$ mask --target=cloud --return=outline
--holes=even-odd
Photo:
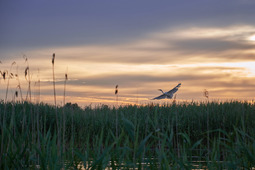
[[[253,51],[255,42],[249,40],[249,37],[255,33],[255,26],[250,25],[248,26],[243,26],[234,26],[211,28],[192,28],[176,30],[170,29],[168,32],[164,31],[157,33],[152,33],[144,37],[133,42],[110,46],[106,45],[102,46],[88,46],[66,49],[63,51],[60,50],[60,55],[67,59],[71,57],[89,62],[125,63],[136,64],[157,64],[190,63],[199,62],[198,58],[203,62],[210,62],[218,60],[218,62],[252,60],[255,58],[255,51]]]
[[[172,28],[160,30],[146,34],[130,41],[116,44],[86,45],[60,46],[62,47],[54,46],[47,48],[39,48],[23,52],[32,59],[46,58],[50,59],[53,52],[56,53],[57,60],[62,63],[68,63],[71,59],[73,63],[107,63],[132,64],[180,64],[197,63],[201,62],[205,63],[210,62],[226,62],[251,61],[255,59],[255,53],[254,49],[255,41],[250,40],[250,37],[255,34],[255,25],[231,25],[233,26],[213,27],[209,27],[201,26],[185,28]],[[17,57],[17,52],[13,51],[11,55]],[[7,55],[2,59],[7,60],[11,57]]]
[[[187,62],[192,61],[192,58],[200,57],[202,61],[210,62],[217,59],[221,62],[232,60],[238,61],[245,60],[251,60],[255,58],[255,52],[252,50],[254,46],[255,42],[250,40],[250,38],[255,32],[255,26],[251,25],[243,25],[239,26],[217,27],[202,27],[173,29],[173,28],[156,33],[153,33],[147,37],[147,44],[146,42],[146,38],[142,41],[138,42],[133,45],[134,50],[148,51],[152,54],[157,54],[159,61],[167,62],[171,63],[168,61],[174,62],[180,60],[182,63],[186,58]],[[175,59],[174,61],[171,59]]]
[[[138,37],[135,41],[116,44],[100,45],[87,45],[40,48],[28,51],[26,54],[29,58],[30,67],[33,74],[33,82],[37,81],[38,77],[41,79],[41,94],[46,101],[52,101],[46,97],[52,95],[52,72],[51,61],[52,53],[56,53],[55,69],[58,98],[62,98],[64,78],[64,75],[68,67],[67,97],[72,101],[78,101],[82,103],[95,102],[115,102],[114,89],[115,85],[118,84],[120,93],[120,101],[127,102],[135,102],[137,99],[146,102],[160,93],[156,89],[161,88],[166,91],[174,87],[177,83],[181,82],[182,86],[178,93],[178,99],[198,99],[203,98],[202,93],[204,89],[208,89],[211,96],[216,98],[227,97],[232,98],[237,96],[250,97],[255,95],[251,90],[254,86],[255,71],[253,67],[255,58],[254,41],[250,41],[249,37],[254,35],[255,26],[249,25],[250,26],[206,27],[199,27],[187,29],[174,29],[172,28],[150,33],[143,37]],[[16,61],[21,67],[19,73],[23,74],[24,70],[24,60],[21,55]],[[4,68],[9,69],[5,63],[11,63],[10,59],[2,61]],[[4,94],[4,89],[0,89],[0,94]],[[37,73],[37,68],[40,68],[40,74]],[[15,84],[10,87],[15,90]],[[26,87],[27,82],[23,81]]]

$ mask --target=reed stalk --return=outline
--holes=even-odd
[[[116,85],[115,89],[116,103],[117,103],[116,112],[115,117],[116,115],[116,137],[118,137],[118,85]]]
[[[207,153],[208,151],[207,155],[208,153],[208,158],[207,158],[209,161],[210,149],[210,138],[209,125],[209,112],[208,107],[206,113],[208,114],[206,115],[207,119],[207,124],[206,122],[207,126]]]
[[[66,119],[65,121],[66,117],[65,112],[65,103],[66,89],[66,83],[68,79],[68,75],[66,71],[65,76],[64,87],[63,102],[63,135],[62,139],[63,147],[63,154],[65,151],[65,129],[66,131],[65,123]]]
[[[4,130],[6,127],[6,114],[7,100],[9,87],[10,77],[11,79],[11,74],[9,74],[8,77],[7,85],[6,89],[6,93],[4,105],[4,111],[2,123],[2,133],[1,148],[1,156],[3,153],[4,140],[5,136]],[[10,73],[11,73],[13,65],[17,64],[15,63],[17,62],[13,62],[11,65],[10,69]],[[2,156],[0,159],[0,163],[1,161]],[[4,78],[5,80],[5,75]],[[6,75],[6,72],[5,73]],[[8,72],[7,73],[8,75]]]
[[[59,123],[57,110],[56,97],[55,80],[55,74],[54,69],[55,57],[55,53],[53,53],[52,60],[52,65],[53,81],[53,85],[54,97],[55,111],[56,117],[57,133],[57,143],[59,153],[61,151],[60,146],[60,142],[61,141],[60,134],[61,134],[60,130],[61,132],[60,128]]]
[[[74,154],[74,111],[72,106],[71,109],[72,113],[71,111],[72,115],[71,118],[71,135],[72,133],[71,138],[71,153],[73,158]]]
[[[23,95],[22,92],[21,85],[18,72],[18,66],[17,68],[17,76],[16,77],[18,82],[18,86],[16,87],[18,87],[20,96],[21,102],[23,105],[23,113],[22,128],[22,132],[24,132],[25,126],[26,118],[25,114],[26,110],[24,103]]]
[[[37,115],[36,119],[37,125],[37,146],[39,150],[41,150],[40,137],[40,131],[39,116],[40,116],[39,113],[40,95],[40,83],[39,68],[38,71],[38,82],[37,80],[38,86],[38,96],[36,108],[36,114],[37,112],[36,116]],[[38,157],[38,165],[40,161],[39,159],[39,155]]]
[[[29,102],[31,102],[31,80],[30,69],[28,59],[27,57],[23,56],[25,60],[25,63],[27,63],[27,66],[25,70],[25,77],[28,82],[28,88],[26,97],[26,101],[28,101],[28,95],[29,97]]]
[[[179,132],[178,129],[178,113],[179,112],[175,111],[176,125],[176,146],[178,157],[179,159],[180,157],[180,149],[178,137]]]

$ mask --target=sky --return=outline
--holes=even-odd
[[[56,54],[54,68],[56,83],[57,103],[62,106],[64,97],[65,74],[67,73],[66,91],[65,102],[77,103],[82,106],[104,104],[116,104],[115,87],[118,83],[118,104],[144,104],[154,102],[172,102],[172,100],[155,101],[151,99],[161,94],[160,89],[167,91],[174,87],[179,83],[183,83],[176,95],[176,101],[194,101],[207,100],[203,95],[205,88],[209,93],[209,100],[250,100],[255,98],[255,9],[255,1],[249,0],[196,0],[192,1],[184,0],[164,0],[160,1],[152,0],[141,0],[137,1],[123,0],[92,1],[84,0],[71,1],[67,0],[14,0],[10,1],[0,0],[0,70],[19,75],[9,80],[0,78],[0,99],[5,100],[8,86],[7,100],[13,100],[19,82],[23,98],[26,98],[29,84],[28,79],[25,75],[25,70],[28,66],[31,83],[31,101],[38,101],[48,103],[54,103],[52,69],[52,54]],[[15,99],[20,101],[21,95]]]

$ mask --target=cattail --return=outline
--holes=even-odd
[[[53,53],[52,62],[52,68],[53,78],[53,82],[54,98],[55,108],[56,120],[57,130],[58,142],[57,142],[59,153],[58,151],[58,156],[60,153],[60,135],[61,131],[60,133],[61,129],[59,123],[60,123],[58,119],[57,109],[56,100],[56,95],[55,82],[55,78],[54,67],[55,53]]]
[[[65,76],[65,80],[68,80],[68,77],[66,72]]]
[[[55,55],[55,53],[53,53],[52,62],[53,66],[54,65]]]
[[[118,117],[117,108],[116,111],[116,137],[118,137]],[[116,85],[115,90],[116,100],[118,106],[118,85]]]
[[[15,96],[18,97],[18,91],[15,91]]]

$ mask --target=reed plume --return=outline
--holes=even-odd
[[[209,93],[207,89],[204,89],[203,96],[207,98],[208,100],[209,98]]]

